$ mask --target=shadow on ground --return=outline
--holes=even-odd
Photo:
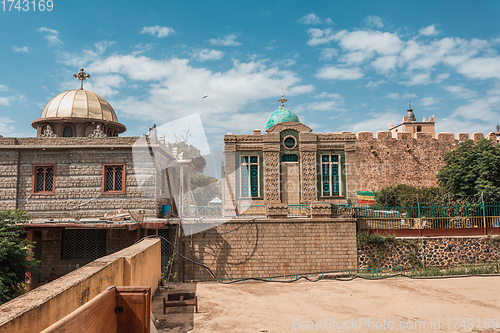
[[[161,286],[158,291],[153,297],[152,304],[152,311],[156,321],[156,327],[159,333],[166,332],[184,333],[193,330],[194,325],[195,307],[193,306],[174,307],[166,308],[165,315],[163,309],[163,298],[168,299],[168,294],[177,293],[196,293],[198,283],[181,283],[177,282]],[[200,310],[200,300],[198,300],[198,313],[203,313]]]

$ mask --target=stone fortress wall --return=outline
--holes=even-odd
[[[416,138],[412,138],[412,134],[408,132],[399,132],[394,139],[389,131],[377,132],[375,139],[372,132],[358,132],[356,142],[356,163],[347,165],[346,169],[355,167],[357,191],[376,191],[388,186],[395,186],[399,184],[405,184],[413,186],[437,186],[436,176],[439,170],[444,164],[444,154],[457,147],[459,143],[470,139],[476,142],[485,137],[497,143],[497,136],[492,132],[485,136],[481,133],[473,133],[471,138],[468,133],[461,133],[456,136],[452,133],[438,133],[435,139],[431,134],[422,132],[416,134]]]

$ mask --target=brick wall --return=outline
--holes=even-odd
[[[356,269],[356,226],[354,221],[349,219],[325,219],[321,220],[301,219],[286,219],[273,221],[263,220],[246,223],[238,221],[229,222],[206,231],[194,234],[192,238],[192,249],[190,236],[184,237],[184,255],[196,261],[206,264],[220,279],[259,277],[268,277],[352,269]],[[207,270],[184,260],[184,280],[201,280],[212,279]],[[240,226],[239,230],[224,234]]]
[[[437,139],[433,139],[429,133],[416,133],[416,139],[412,139],[411,133],[402,132],[397,134],[397,138],[393,139],[389,131],[378,132],[374,140],[372,132],[361,132],[357,134],[356,147],[356,160],[357,190],[365,191],[378,190],[385,187],[403,184],[414,186],[437,186],[436,176],[439,170],[444,164],[444,154],[448,151],[455,148],[462,141],[469,140],[469,135],[465,133],[460,133],[455,140],[453,133],[437,133]],[[481,133],[474,133],[471,139],[477,141],[485,136]],[[486,138],[496,139],[495,134],[491,133]]]

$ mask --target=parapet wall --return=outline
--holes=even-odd
[[[356,155],[357,191],[375,191],[388,186],[394,186],[400,184],[405,184],[413,186],[437,186],[437,180],[436,176],[439,170],[444,164],[444,154],[448,151],[457,147],[459,143],[471,139],[477,142],[485,136],[481,133],[473,133],[471,138],[468,133],[461,133],[456,136],[452,133],[438,133],[435,139],[429,133],[421,132],[416,134],[416,138],[412,138],[412,134],[408,132],[398,132],[396,138],[392,138],[392,133],[388,131],[377,132],[375,139],[372,132],[361,132],[357,134],[356,147]],[[485,138],[498,142],[494,132],[488,134]]]
[[[195,261],[205,264],[221,279],[227,279],[287,276],[301,274],[356,269],[356,224],[354,219],[347,218],[329,219],[298,219],[277,219],[273,220],[233,221],[220,225],[215,228],[186,237],[184,241],[184,254]],[[183,280],[214,280],[206,269],[186,261],[184,265]]]
[[[157,290],[161,275],[161,244],[159,239],[146,239],[141,242],[108,256],[96,260],[62,277],[35,289],[0,306],[0,333],[10,333],[14,332],[33,333],[41,331],[89,301],[110,286],[150,286],[152,295]]]

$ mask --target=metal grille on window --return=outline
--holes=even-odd
[[[63,137],[73,137],[73,128],[70,126],[66,126],[63,131]]]
[[[45,191],[52,191],[53,189],[53,169],[49,167],[49,168],[46,169],[45,178]]]
[[[322,167],[322,172],[323,192],[323,196],[329,196],[330,194],[330,168],[329,164],[323,164]]]
[[[257,197],[259,193],[258,184],[259,181],[258,176],[258,165],[251,165],[250,168],[250,175],[251,193],[252,197]]]
[[[340,180],[340,159],[339,155],[321,155],[322,183],[322,196],[339,196],[341,191]]]
[[[290,154],[283,154],[281,160],[283,162],[298,162],[298,155]]]
[[[115,172],[115,190],[117,191],[121,191],[122,189],[122,167],[116,167]]]
[[[44,168],[37,168],[36,175],[36,190],[37,192],[41,192],[44,191]]]
[[[249,189],[248,180],[249,176],[248,165],[247,166],[246,164],[241,166],[241,196],[244,197],[248,197],[249,195]]]
[[[98,229],[90,229],[88,230],[77,229],[73,230],[63,230],[62,239],[62,259],[96,259],[106,255],[106,230]]]
[[[164,254],[168,255],[169,253],[169,245],[167,241],[165,240],[169,240],[169,229],[158,229],[158,234],[161,238],[161,254],[164,255]],[[147,229],[147,235],[150,236],[156,235],[156,229]]]
[[[113,189],[113,168],[111,167],[107,167],[106,170],[106,191],[112,191]]]
[[[258,156],[241,156],[240,177],[240,193],[241,197],[259,197],[259,160]]]
[[[332,164],[332,195],[334,196],[338,196],[340,192],[339,189],[339,166],[334,164],[333,166]]]

